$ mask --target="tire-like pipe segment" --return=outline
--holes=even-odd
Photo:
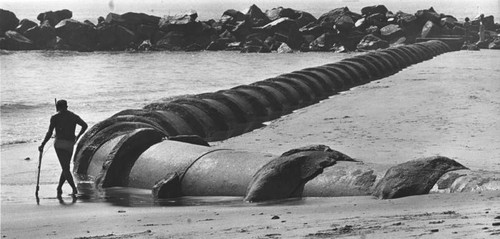
[[[443,192],[445,183],[433,188],[442,175],[457,170],[467,170],[461,165],[445,157],[425,159],[409,165],[402,164],[403,170],[425,173],[429,167],[433,168],[424,182],[414,174],[398,179],[398,168],[356,162],[347,156],[323,146],[296,149],[279,156],[256,152],[246,152],[207,147],[207,142],[225,140],[263,126],[265,122],[278,118],[300,108],[316,103],[337,93],[394,74],[407,67],[451,50],[445,43],[435,40],[366,53],[334,63],[284,74],[250,84],[216,92],[182,97],[165,102],[149,104],[142,109],[124,110],[93,126],[80,140],[75,151],[75,173],[93,178],[97,187],[131,187],[152,189],[156,198],[175,197],[184,195],[201,196],[245,196],[246,201],[260,201],[305,196],[323,196],[374,195],[380,198],[392,198],[427,193],[431,190]],[[448,180],[450,191],[458,191]],[[455,179],[462,177],[450,176]]]

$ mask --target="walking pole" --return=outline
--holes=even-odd
[[[40,200],[38,195],[39,187],[39,182],[40,178],[41,164],[42,160],[43,152],[41,149],[39,152],[39,160],[38,169],[37,182],[35,195],[36,197],[37,203],[38,205]]]
[[[40,200],[38,195],[39,189],[39,184],[41,168],[41,164],[43,155],[43,150],[39,150],[39,162],[38,166],[37,181],[36,189],[35,194],[37,202],[38,205]],[[57,105],[57,99],[55,97],[54,100],[55,105]],[[56,107],[56,112],[57,110],[57,106]]]

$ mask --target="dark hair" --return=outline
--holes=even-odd
[[[469,22],[470,20],[467,16],[465,19],[465,22]]]
[[[67,110],[67,101],[65,100],[58,100],[56,103],[56,110],[58,111]]]

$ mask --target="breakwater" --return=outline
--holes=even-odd
[[[432,8],[419,10],[414,13],[392,12],[383,5],[368,6],[361,9],[361,13],[351,12],[348,7],[336,8],[323,14],[317,18],[308,12],[289,8],[278,7],[264,11],[253,4],[246,13],[231,9],[222,12],[220,19],[201,21],[197,20],[198,14],[194,11],[178,15],[161,17],[142,13],[129,12],[122,14],[109,13],[106,17],[101,17],[95,22],[87,20],[83,22],[72,19],[72,11],[65,9],[40,13],[37,17],[39,23],[24,19],[18,19],[15,14],[7,10],[0,9],[0,49],[15,50],[49,49],[62,50],[91,51],[150,50],[190,51],[211,50],[234,50],[244,52],[252,52],[327,51],[341,52],[374,50],[404,44],[410,44],[427,39],[440,38],[447,41],[453,48],[459,48],[465,40],[482,48],[499,48],[497,37],[499,24],[494,22],[493,16],[472,19],[469,24],[445,13],[439,13]],[[480,40],[478,32],[484,25],[484,37]]]
[[[209,147],[207,142],[223,140],[244,133],[261,126],[264,122],[275,119],[292,111],[315,103],[339,92],[395,73],[409,66],[449,51],[449,46],[438,40],[419,43],[376,51],[322,66],[309,68],[226,90],[173,99],[167,102],[150,104],[141,109],[131,109],[122,111],[92,127],[80,140],[75,151],[75,172],[86,177],[90,176],[98,187],[134,187],[151,189],[156,198],[176,197],[184,195],[199,196],[245,196],[246,201],[258,201],[305,196],[323,196],[374,195],[380,198],[393,198],[427,193],[432,189],[436,191],[455,191],[476,190],[479,184],[492,188],[499,187],[495,175],[479,182],[470,183],[477,178],[462,165],[445,157],[433,157],[397,165],[391,167],[357,162],[348,156],[321,145],[289,150],[280,156],[256,152],[248,152]],[[460,174],[446,174],[458,170],[468,171]],[[433,188],[437,182],[442,182],[438,188]],[[447,175],[445,180],[440,181],[443,175]]]

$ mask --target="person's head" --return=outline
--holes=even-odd
[[[465,22],[469,22],[470,20],[467,16],[465,19]]]
[[[67,110],[67,101],[65,100],[58,100],[56,103],[56,110],[59,111],[63,111]]]

